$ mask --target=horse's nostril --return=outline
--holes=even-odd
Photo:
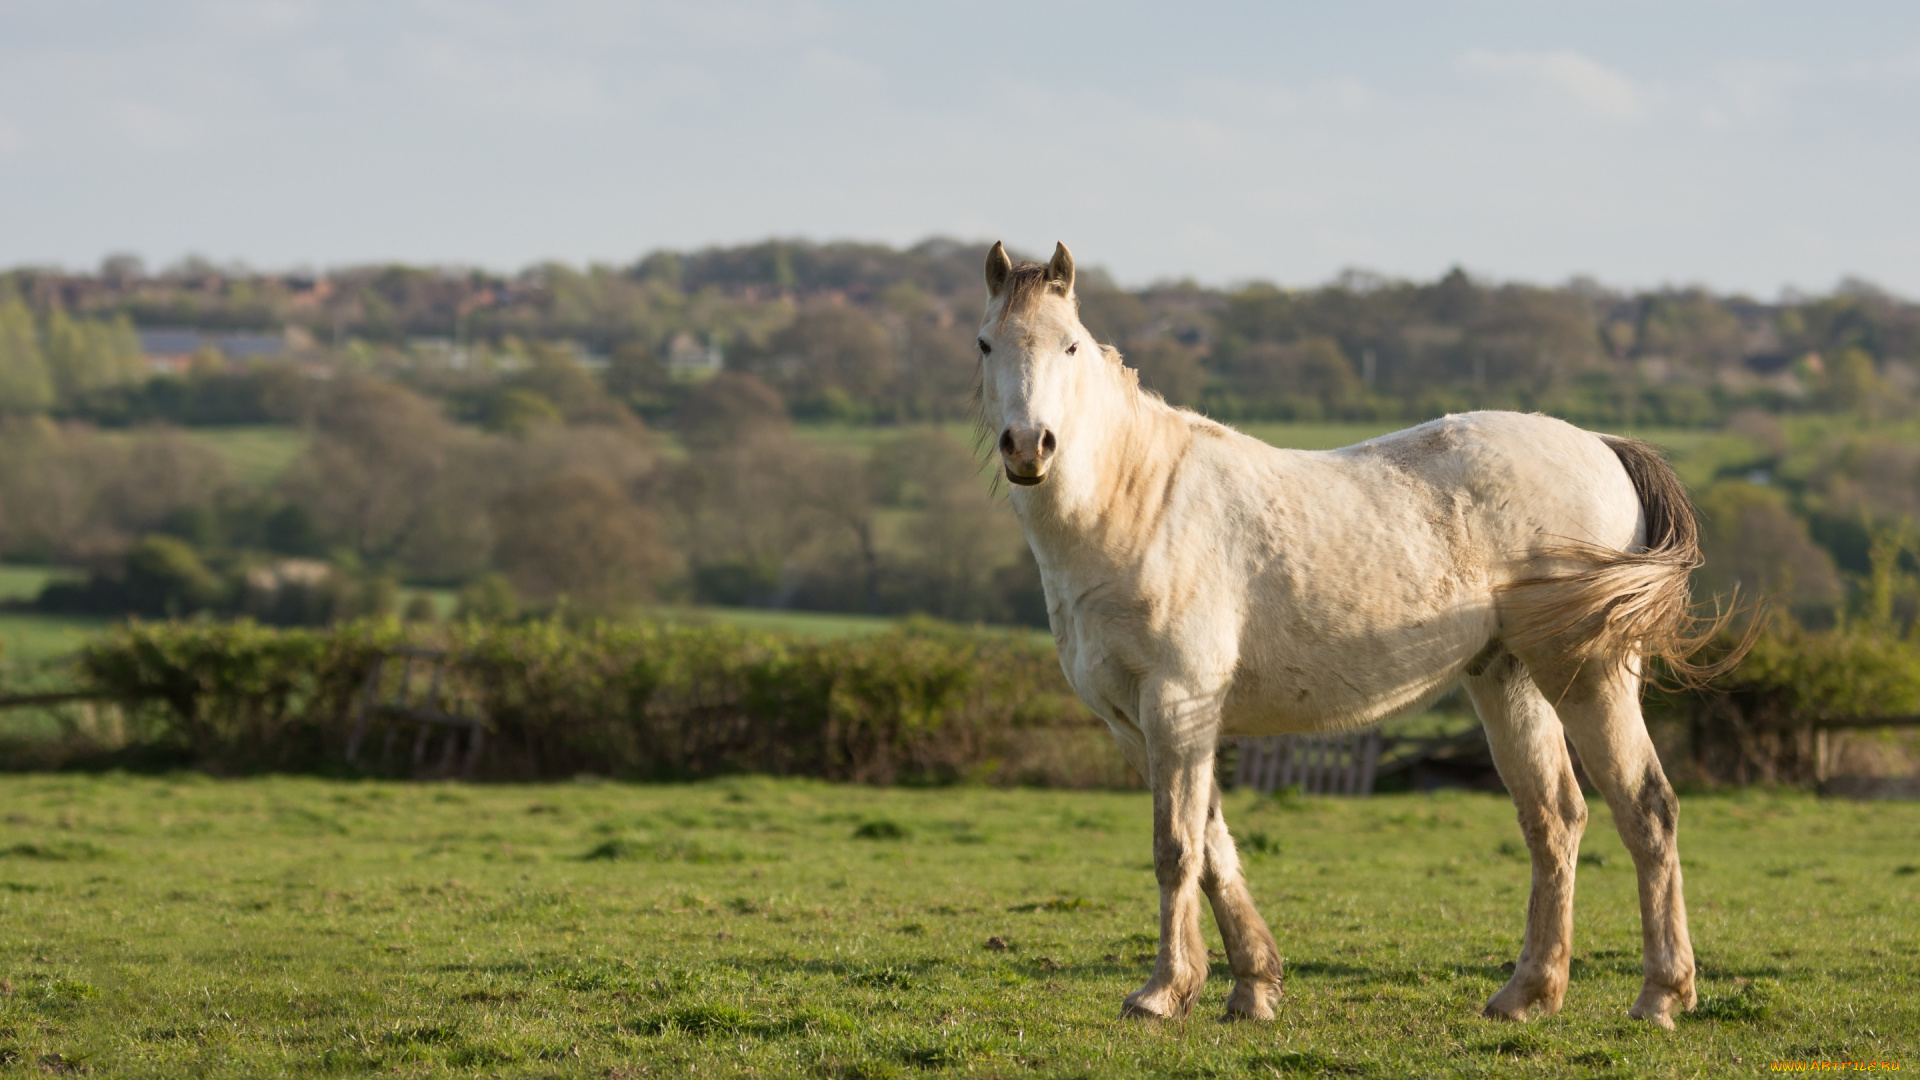
[[[1016,444],[1012,435],[1010,428],[1004,430],[999,441],[999,447],[1002,452],[1006,454],[1011,455],[1016,452]]]
[[[1055,450],[1056,444],[1056,440],[1054,434],[1049,430],[1043,432],[1040,442],[1040,447],[1043,454],[1050,454]]]

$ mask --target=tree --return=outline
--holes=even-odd
[[[603,383],[608,394],[631,407],[645,406],[654,403],[667,393],[670,385],[669,372],[656,351],[639,339],[626,341],[613,351],[607,370],[603,373]]]
[[[557,405],[547,397],[531,389],[514,387],[505,389],[492,396],[488,404],[485,420],[487,429],[515,436],[524,436],[541,427],[563,425],[566,419]]]
[[[1158,393],[1171,404],[1190,407],[1198,402],[1206,381],[1206,372],[1200,363],[1197,350],[1173,340],[1163,338],[1143,342],[1132,347],[1125,354],[1126,361],[1138,371],[1142,387]]]
[[[450,486],[450,460],[465,437],[441,413],[436,404],[398,386],[365,376],[340,377],[317,412],[315,438],[281,483],[284,496],[324,526],[333,541],[347,545],[378,567],[424,549],[443,549],[450,544],[484,547],[485,502],[462,498]]]
[[[698,385],[676,412],[675,421],[681,438],[691,449],[704,450],[739,442],[763,433],[784,433],[790,425],[786,405],[777,390],[754,376],[731,372],[722,372]]]
[[[905,531],[906,544],[898,557],[902,573],[895,605],[955,620],[982,620],[998,614],[1001,590],[995,588],[995,574],[1014,562],[1023,543],[1018,524],[1007,506],[992,495],[978,458],[968,449],[935,429],[901,436],[874,451],[877,489],[885,503],[916,511]]]
[[[1825,365],[1825,396],[1830,406],[1836,409],[1846,411],[1872,410],[1881,403],[1887,389],[1878,374],[1871,355],[1859,348],[1840,349]]]
[[[1227,373],[1231,386],[1250,401],[1267,403],[1310,402],[1316,409],[1332,412],[1363,399],[1364,393],[1360,380],[1337,343],[1323,336],[1288,344],[1256,343],[1240,351],[1229,363]]]
[[[819,473],[818,454],[783,429],[748,432],[738,438],[699,444],[688,458],[667,472],[656,490],[670,512],[676,547],[686,553],[695,591],[706,602],[763,606],[784,604],[808,548],[826,527],[809,493]]]
[[[178,617],[212,606],[218,600],[220,581],[203,563],[191,547],[178,539],[162,536],[147,536],[128,553],[125,564],[124,601],[128,612],[151,616]]]
[[[455,617],[460,620],[475,620],[483,622],[502,622],[512,619],[518,614],[519,601],[511,582],[505,575],[494,572],[481,575],[462,586],[458,593]]]
[[[225,461],[211,448],[170,430],[104,436],[80,424],[61,425],[39,417],[0,420],[0,531],[0,548],[10,555],[71,562],[118,559],[140,535],[159,530],[189,510],[211,506],[231,481]]]
[[[45,357],[57,401],[64,406],[74,404],[91,392],[135,381],[142,373],[142,356],[137,336],[124,314],[111,322],[72,319],[56,307],[47,317]]]
[[[614,611],[651,598],[679,568],[678,557],[664,542],[659,520],[604,476],[574,473],[517,489],[495,503],[492,512],[496,542],[495,562],[521,595],[541,602],[561,599],[591,610]]]
[[[742,358],[750,369],[783,390],[802,410],[821,415],[844,415],[859,405],[870,405],[893,390],[895,347],[887,328],[866,313],[851,307],[825,306],[803,310],[789,325],[774,334],[763,353]]]
[[[47,363],[40,345],[32,312],[14,295],[0,301],[0,414],[29,414],[45,411],[54,401],[53,386]]]
[[[1700,574],[1703,583],[1716,593],[1731,594],[1736,587],[1746,597],[1775,597],[1795,607],[1831,607],[1842,598],[1842,586],[1831,556],[1812,540],[1806,522],[1792,513],[1784,497],[1775,488],[1739,481],[1716,484],[1698,500],[1705,523],[1702,546],[1705,562]]]

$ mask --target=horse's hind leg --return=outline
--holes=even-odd
[[[1673,1012],[1690,1010],[1696,1002],[1694,960],[1688,932],[1677,843],[1678,803],[1647,732],[1640,706],[1638,677],[1623,664],[1605,665],[1595,661],[1574,674],[1557,694],[1557,709],[1591,779],[1604,795],[1612,811],[1620,837],[1635,861],[1643,929],[1643,989],[1628,1015],[1671,1029]]]
[[[1587,813],[1566,749],[1561,722],[1524,667],[1508,653],[1499,652],[1464,683],[1486,730],[1496,766],[1516,805],[1520,826],[1530,853],[1532,872],[1524,942],[1511,979],[1485,1005],[1485,1016],[1524,1021],[1536,1006],[1550,1016],[1561,1008],[1568,983],[1572,943],[1572,917],[1576,861]]]
[[[1205,866],[1200,883],[1210,902],[1236,982],[1225,1008],[1228,1018],[1270,1020],[1282,989],[1282,962],[1273,936],[1255,906],[1245,882],[1235,847],[1221,812],[1221,795],[1217,782],[1213,786],[1205,834]]]

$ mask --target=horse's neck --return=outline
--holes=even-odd
[[[1191,444],[1191,426],[1178,410],[1128,384],[1116,384],[1107,408],[1091,422],[1080,425],[1078,452],[1060,462],[1059,480],[1019,494],[1027,501],[1021,515],[1030,540],[1042,558],[1061,566],[1092,557],[1102,562],[1126,559],[1150,541],[1178,465]]]

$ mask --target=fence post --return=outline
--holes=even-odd
[[[385,660],[384,655],[377,655],[363,685],[354,725],[346,749],[346,760],[351,764],[356,762],[357,755],[370,723],[371,711]]]

